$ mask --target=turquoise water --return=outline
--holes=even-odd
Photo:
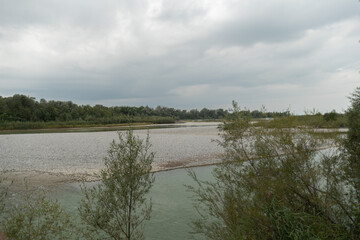
[[[150,221],[146,222],[145,229],[145,236],[147,240],[169,240],[167,239],[178,240],[191,239],[191,234],[189,233],[191,230],[191,221],[198,217],[196,212],[193,206],[193,202],[191,198],[192,193],[188,192],[184,185],[193,185],[194,181],[187,175],[187,171],[184,169],[175,170],[155,173],[155,182],[150,194],[153,204],[153,209]],[[57,198],[63,207],[70,212],[76,215],[78,206],[81,198],[81,194],[79,184],[74,183],[72,184],[67,184],[52,192],[52,197]],[[209,180],[213,179],[211,173],[213,167],[199,167],[194,169],[201,180]],[[93,185],[95,183],[89,183],[89,185]],[[198,239],[202,239],[200,236]]]

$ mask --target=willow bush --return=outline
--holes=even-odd
[[[80,216],[83,222],[88,226],[85,234],[88,239],[140,240],[144,238],[143,233],[143,226],[144,221],[150,219],[151,207],[151,201],[146,198],[154,181],[154,177],[151,171],[154,153],[150,151],[149,135],[145,141],[134,135],[131,129],[124,134],[119,131],[119,142],[113,141],[108,151],[108,155],[104,158],[105,168],[101,172],[101,183],[91,188],[83,187],[83,191],[84,197],[81,202],[79,209]]]
[[[4,210],[1,222],[2,230],[7,239],[22,240],[42,239],[43,240],[57,240],[78,239],[76,229],[69,214],[68,214],[62,209],[57,201],[50,200],[46,195],[46,192],[42,190],[29,190],[26,184],[26,189],[24,193],[17,196],[16,199],[12,199],[6,203],[6,207]]]
[[[341,156],[339,134],[317,134],[316,129],[296,124],[296,117],[290,115],[273,120],[270,128],[265,126],[259,127],[254,125],[249,117],[242,115],[236,103],[234,103],[234,113],[224,124],[221,128],[221,139],[218,143],[223,147],[225,153],[222,164],[213,169],[214,182],[201,181],[191,170],[190,174],[197,183],[197,187],[188,187],[194,193],[195,201],[195,207],[200,214],[198,219],[193,222],[193,233],[202,235],[209,239],[219,240],[268,239],[359,239],[356,212],[358,208],[358,201],[354,196],[348,193],[354,190],[354,185],[347,178],[346,169],[347,161]]]

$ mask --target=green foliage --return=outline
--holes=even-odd
[[[60,121],[42,122],[4,122],[0,123],[0,130],[15,130],[36,129],[61,128],[89,127],[104,126],[113,126],[117,125],[138,123],[159,124],[163,124],[174,123],[174,119],[165,117],[135,117],[131,118],[123,117],[113,117],[115,118],[103,119],[89,119],[86,121],[81,120],[77,121],[68,121],[64,122]]]
[[[351,101],[351,106],[346,113],[348,120],[349,129],[347,133],[347,137],[344,142],[344,153],[349,161],[348,164],[347,173],[350,180],[354,184],[356,189],[355,193],[359,202],[360,202],[360,87],[357,87],[350,99]]]
[[[219,109],[210,109],[204,108],[200,110],[194,109],[189,111],[159,106],[155,108],[151,108],[147,106],[135,107],[124,106],[108,107],[100,105],[91,106],[87,105],[79,105],[75,104],[70,101],[65,102],[61,101],[47,101],[44,99],[37,101],[32,97],[17,94],[11,97],[4,98],[0,96],[0,129],[6,130],[19,129],[32,129],[49,128],[72,127],[86,127],[102,125],[138,123],[173,123],[177,120],[182,119],[201,119],[206,120],[223,119],[229,114],[227,110]],[[246,110],[245,113],[250,115],[254,118],[266,118],[279,116],[283,116],[285,113],[258,111],[252,111]]]
[[[267,119],[254,119],[253,124],[260,127],[265,127],[276,128],[277,121],[272,121],[273,119],[282,118],[291,115],[292,117],[291,127],[302,127],[307,126],[305,127],[320,128],[342,128],[347,127],[347,120],[344,114],[338,113],[334,110],[330,112],[323,115],[315,110],[310,111],[306,111],[304,115],[294,115],[290,114],[290,111],[285,111],[287,112],[273,114],[273,116]],[[251,115],[253,118],[253,111],[250,115],[248,111],[243,110],[236,114],[240,113],[244,116]],[[265,114],[265,111],[263,110],[257,112]]]
[[[324,120],[328,122],[329,121],[336,121],[338,117],[338,115],[334,109],[333,111],[329,113],[325,113],[323,117],[324,117]]]
[[[316,128],[342,128],[347,127],[347,122],[346,118],[344,114],[340,114],[333,111],[329,113],[325,113],[324,115],[316,114],[309,114],[301,116],[298,116],[298,118],[299,126],[304,125]]]
[[[344,114],[334,113],[335,112],[331,112],[329,113],[324,113],[326,114],[322,115],[319,113],[306,113],[305,115],[293,116],[291,117],[293,118],[291,127],[298,127],[305,126],[315,128],[343,128],[347,126],[347,120]],[[277,121],[267,120],[260,120],[255,123],[256,126],[267,127],[276,127]],[[284,115],[279,117],[275,117],[276,120],[276,118],[280,118],[285,116],[287,115]]]
[[[318,239],[310,230],[307,226],[312,223],[312,216],[308,214],[299,212],[294,212],[290,209],[289,209],[280,202],[279,202],[274,199],[273,198],[271,202],[264,211],[267,218],[269,222],[269,225],[273,226],[272,232],[270,237],[274,239],[281,240],[288,240],[292,239],[301,240],[313,240]]]
[[[210,239],[222,239],[227,240],[240,239],[358,239],[359,235],[356,231],[356,215],[353,210],[357,208],[357,203],[353,196],[348,194],[353,188],[352,184],[347,181],[344,169],[345,161],[335,148],[319,151],[319,149],[330,146],[336,146],[338,139],[326,138],[322,135],[317,134],[313,128],[305,127],[298,127],[298,119],[290,114],[285,117],[275,119],[270,127],[264,126],[258,127],[251,123],[250,117],[246,115],[234,104],[234,115],[223,125],[220,144],[225,150],[223,164],[215,168],[213,172],[216,182],[204,182],[198,179],[194,173],[189,173],[198,184],[197,188],[189,187],[195,193],[196,203],[196,208],[200,214],[200,219],[194,221],[194,233],[201,234]]]
[[[48,199],[44,191],[31,191],[26,188],[26,192],[22,198],[14,200],[16,203],[8,203],[13,205],[11,205],[5,209],[5,216],[2,221],[3,231],[8,238],[9,239],[19,240],[46,239],[52,240],[59,239],[69,239],[75,235],[74,230],[74,226],[69,215],[62,210],[57,202]]]
[[[5,187],[4,181],[5,179],[0,175],[0,219],[2,219],[4,217],[5,205],[5,201],[8,193],[8,189],[6,185]],[[3,232],[2,234],[1,220],[0,221],[0,238],[1,240],[3,236],[4,238]]]
[[[133,134],[133,131],[129,130],[126,134],[119,133],[119,143],[113,141],[104,160],[105,164],[105,169],[101,171],[101,177],[102,183],[91,188],[83,187],[82,190],[84,195],[79,208],[79,212],[82,220],[89,226],[88,231],[87,238],[91,239],[121,239],[134,240],[143,239],[143,221],[150,219],[151,205],[151,201],[146,201],[146,196],[155,180],[151,172],[151,165],[155,154],[150,151],[149,135],[144,142]]]
[[[1,216],[4,212],[5,208],[5,200],[7,196],[8,191],[7,187],[6,187],[3,182],[5,180],[1,178],[1,175],[0,178],[0,218]]]

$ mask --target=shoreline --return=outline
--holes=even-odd
[[[69,171],[63,171],[54,169],[44,170],[46,171],[41,170],[31,169],[32,167],[25,170],[13,168],[14,169],[6,169],[0,170],[0,180],[5,178],[4,184],[8,186],[12,181],[11,189],[19,189],[24,188],[24,178],[30,188],[41,187],[54,187],[63,184],[81,182],[90,182],[99,181],[100,179],[98,175],[102,169],[97,167],[91,168],[74,169]],[[152,171],[153,173],[177,170],[181,169],[201,167],[211,166],[221,164],[223,153],[217,152],[209,155],[195,156],[183,156],[183,158],[175,159],[168,161],[153,163],[153,167]],[[134,130],[144,129],[145,127],[160,128],[165,128],[197,127],[218,126],[222,122],[181,122],[183,123],[169,124],[143,125]],[[345,133],[347,129],[317,129],[316,132],[322,133],[333,132]],[[114,127],[108,127],[109,131],[115,131]],[[95,128],[100,132],[104,128]],[[131,127],[130,125],[125,128]]]
[[[6,186],[10,186],[11,190],[22,189],[24,188],[24,178],[29,188],[44,187],[55,187],[62,184],[81,182],[91,182],[100,180],[98,174],[100,173],[101,167],[93,166],[95,167],[88,166],[81,169],[74,169],[62,170],[54,168],[48,170],[32,166],[28,169],[14,168],[6,168],[0,169],[0,180],[5,179],[2,183]],[[184,156],[178,159],[173,159],[171,158],[167,161],[154,162],[152,172],[158,172],[175,170],[185,168],[206,166],[210,165],[219,164],[221,157],[219,152],[202,156]],[[173,124],[153,124],[130,126],[122,126],[119,130],[119,126],[111,127],[97,127],[91,128],[91,131],[87,128],[69,129],[71,131],[60,131],[60,133],[87,132],[94,132],[124,130],[128,129],[132,127],[136,130],[178,128],[199,128],[212,126],[218,126],[222,122],[200,122],[194,121],[192,122],[180,122]],[[24,132],[13,132],[12,130],[11,135],[24,134]],[[0,131],[0,135],[5,136],[5,132]],[[27,133],[36,133],[29,130]],[[37,133],[45,133],[37,131]]]
[[[4,171],[0,171],[1,180],[3,180],[3,185],[10,187],[10,190],[15,191],[21,191],[25,189],[25,183],[29,189],[40,188],[49,188],[56,187],[63,184],[74,183],[91,182],[95,182],[100,181],[100,177],[96,175],[101,171],[90,173],[70,173],[70,174],[33,170],[25,171],[8,170]],[[150,172],[156,173],[172,171],[182,169],[183,169],[212,166],[216,165],[221,164],[221,160],[217,160],[213,162],[207,162],[195,164],[187,165],[183,165],[171,167],[159,167],[155,168]]]
[[[162,124],[154,123],[156,124],[143,123],[125,124],[103,125],[88,127],[69,127],[53,128],[31,129],[22,129],[4,130],[0,130],[0,135],[25,134],[31,134],[54,133],[65,133],[88,132],[93,132],[116,131],[120,131],[130,129],[136,130],[151,129],[166,128],[189,127],[198,127],[205,126],[218,125],[222,123],[220,119],[217,121],[180,121],[173,123],[166,123]]]
[[[95,182],[100,181],[100,177],[98,175],[102,169],[97,169],[93,173],[89,173],[85,172],[81,173],[69,173],[69,174],[58,172],[49,172],[36,170],[22,171],[10,170],[0,171],[0,180],[2,180],[2,184],[8,187],[13,191],[23,191],[25,188],[25,183],[29,189],[44,188],[51,188],[59,186],[63,184],[79,183],[86,182]],[[176,162],[169,162],[169,166],[156,166],[152,169],[151,173],[156,173],[172,171],[184,169],[213,166],[222,164],[221,158],[225,155],[221,154],[216,154],[216,158],[208,159],[207,161],[197,162],[183,162],[184,164],[173,166],[170,164],[176,164]],[[322,150],[329,149],[333,146],[325,146],[318,149],[319,151]]]

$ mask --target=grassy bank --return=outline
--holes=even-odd
[[[168,117],[137,117],[127,118],[103,118],[85,121],[86,120],[70,121],[56,121],[42,122],[20,121],[6,121],[0,122],[0,130],[22,130],[51,129],[74,128],[80,128],[103,127],[108,127],[130,125],[128,124],[134,125],[141,124],[139,125],[150,124],[166,124],[175,123],[175,119]]]
[[[348,126],[347,120],[346,116],[342,114],[342,115],[339,114],[336,118],[332,119],[327,119],[322,115],[307,115],[295,116],[295,119],[290,123],[293,124],[289,127],[295,127],[304,126],[314,128],[347,128]],[[269,120],[259,119],[254,119],[255,123],[255,125],[264,127],[273,128],[280,127],[281,122],[277,121],[277,118]]]

